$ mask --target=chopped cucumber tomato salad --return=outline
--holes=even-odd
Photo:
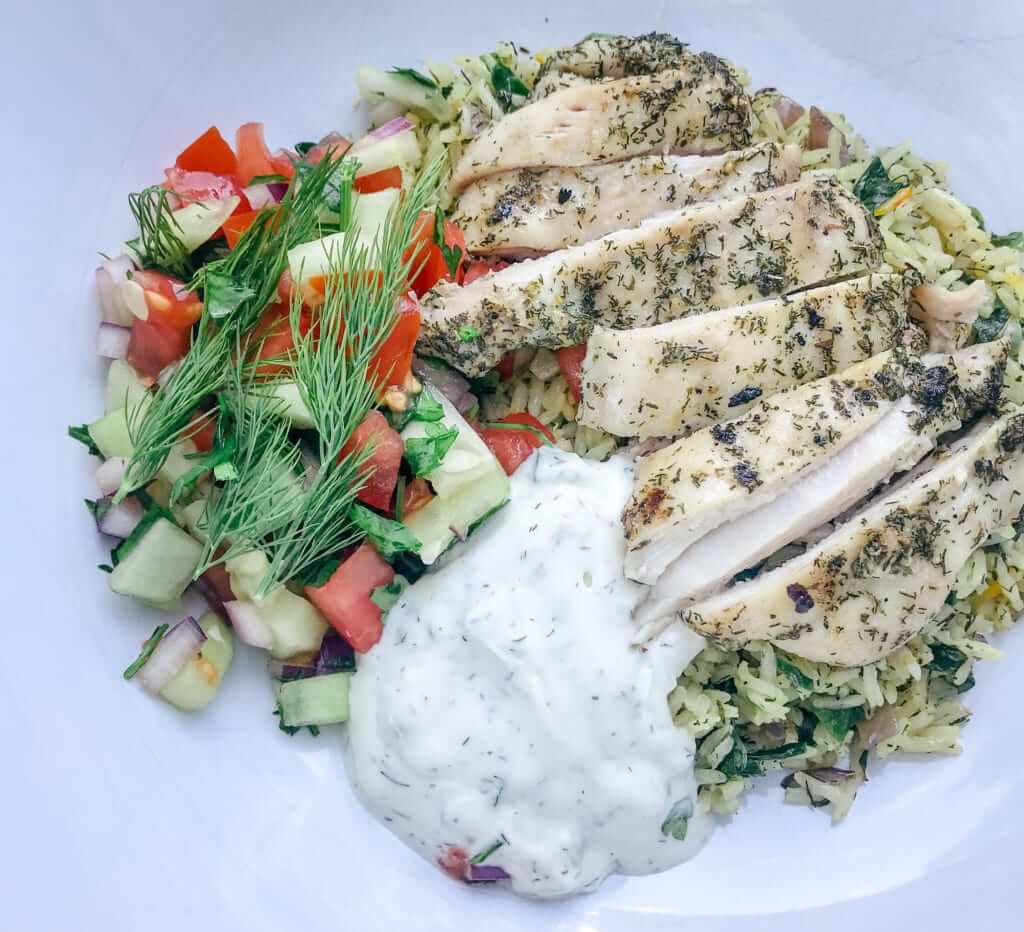
[[[86,503],[101,533],[117,541],[103,569],[113,592],[177,613],[187,592],[201,593],[210,611],[156,627],[123,675],[185,712],[201,709],[213,699],[231,663],[234,639],[267,652],[281,730],[291,733],[347,720],[349,681],[361,655],[380,640],[385,614],[404,590],[507,501],[510,475],[538,446],[554,438],[525,411],[491,424],[478,423],[477,393],[510,376],[511,360],[475,386],[437,360],[416,358],[421,295],[442,280],[464,283],[493,271],[485,261],[468,261],[462,234],[441,210],[441,160],[425,165],[414,124],[400,116],[353,143],[338,133],[271,153],[258,122],[239,127],[233,147],[213,126],[184,148],[161,182],[128,197],[139,231],[116,258],[105,258],[96,274],[101,313],[97,352],[109,362],[103,416],[68,432],[96,457],[97,498]],[[568,352],[567,373],[580,363]]]

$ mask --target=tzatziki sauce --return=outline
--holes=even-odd
[[[414,850],[464,881],[500,881],[522,894],[547,898],[595,889],[609,873],[642,874],[668,869],[693,855],[699,847],[709,822],[697,808],[693,737],[672,723],[666,698],[681,671],[703,646],[704,640],[681,625],[672,626],[643,649],[630,646],[635,633],[631,615],[645,588],[623,577],[624,540],[619,516],[631,490],[632,469],[626,457],[598,463],[544,447],[515,473],[510,502],[467,542],[458,558],[416,582],[388,613],[381,641],[361,659],[352,683],[347,763],[351,779],[368,808]]]

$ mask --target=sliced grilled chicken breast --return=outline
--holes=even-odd
[[[930,469],[875,501],[807,552],[749,582],[740,584],[682,610],[679,617],[696,632],[732,646],[765,639],[795,655],[838,666],[857,666],[877,661],[908,641],[938,613],[966,559],[997,529],[1016,519],[1024,502],[1024,414],[1017,409],[996,420],[981,422]]]
[[[641,36],[591,35],[572,46],[556,50],[549,55],[541,69],[530,98],[537,100],[565,87],[587,83],[606,78],[615,78],[654,73],[676,67],[697,56],[675,37],[664,33],[652,32]]]
[[[528,104],[493,124],[469,143],[453,170],[450,189],[456,195],[469,184],[487,175],[531,167],[578,166],[621,159],[643,154],[695,154],[719,152],[746,147],[751,141],[752,112],[749,97],[739,84],[729,66],[713,56],[699,56],[678,69],[565,88],[537,102]]]
[[[953,353],[908,360],[901,351],[876,357],[841,374],[783,394],[741,417],[698,432],[673,446],[674,457],[649,457],[638,465],[638,485],[625,519],[630,548],[626,560],[626,575],[657,583],[636,613],[640,643],[662,630],[677,611],[722,588],[736,575],[845,512],[891,476],[914,466],[933,449],[937,437],[996,404],[1007,356],[1005,343],[992,343]],[[685,471],[676,482],[672,467],[704,465],[708,477],[696,488]],[[661,510],[655,513],[644,507],[658,499]]]
[[[468,253],[512,257],[535,256],[589,241],[617,230],[630,228],[655,215],[699,203],[763,191],[796,181],[800,173],[800,148],[767,143],[717,156],[643,156],[623,161],[576,168],[525,169],[489,176],[469,186],[461,195],[452,218],[465,235]]]
[[[907,291],[900,276],[875,274],[767,301],[720,310],[659,325],[628,330],[595,329],[590,337],[581,372],[582,397],[578,415],[579,422],[624,437],[672,436],[743,412],[759,399],[835,372],[896,345],[907,325]]]
[[[883,247],[875,224],[862,205],[831,178],[805,178],[793,184],[744,197],[699,205],[648,220],[633,229],[621,231],[536,259],[526,260],[464,286],[442,282],[422,298],[424,353],[439,356],[467,374],[478,375],[495,366],[506,352],[524,346],[562,347],[586,341],[595,325],[619,329],[640,327],[783,293],[814,283],[856,274],[879,265]]]

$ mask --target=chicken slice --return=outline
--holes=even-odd
[[[768,142],[750,148],[715,156],[643,156],[623,161],[576,168],[525,169],[489,176],[468,187],[460,197],[452,219],[464,233],[468,253],[512,257],[535,256],[592,240],[614,231],[634,227],[652,216],[691,205],[763,191],[796,181],[800,173],[800,148]]]
[[[651,32],[637,37],[613,35],[591,34],[572,46],[556,50],[549,55],[539,73],[530,98],[537,100],[565,87],[588,83],[605,78],[616,78],[655,73],[685,64],[695,56],[681,41],[666,33]]]
[[[469,143],[453,170],[450,188],[453,195],[486,175],[532,167],[577,166],[622,159],[643,154],[703,154],[742,148],[751,142],[752,116],[750,100],[729,67],[714,56],[699,56],[686,63],[683,68],[566,88],[525,106],[494,123]]]
[[[850,667],[878,661],[908,641],[938,613],[968,557],[996,530],[1016,519],[1024,502],[1024,413],[1016,409],[997,420],[984,420],[951,449],[934,467],[862,510],[809,551],[746,583],[741,583],[681,611],[679,618],[700,634],[733,646],[763,639],[809,660]]]
[[[757,400],[840,370],[897,344],[907,324],[907,293],[901,276],[874,274],[750,305],[743,305],[650,327],[628,330],[594,329],[581,370],[582,398],[577,418],[580,423],[624,437],[672,436],[743,412]]]
[[[677,611],[719,590],[737,574],[838,517],[895,474],[915,467],[932,449],[938,437],[996,405],[1009,348],[1000,341],[949,354],[931,354],[921,359],[909,359],[901,351],[876,357],[842,374],[781,395],[745,416],[699,432],[677,443],[673,460],[661,456],[657,464],[640,463],[632,509],[663,493],[657,514],[627,510],[626,575],[656,584],[636,612],[640,643],[660,632]],[[698,489],[685,479],[673,483],[672,464],[705,463],[709,476]],[[754,487],[748,480],[760,466],[764,481]]]
[[[423,353],[438,356],[471,376],[494,367],[506,352],[525,346],[561,347],[585,342],[595,325],[619,329],[641,327],[788,292],[803,286],[863,272],[880,264],[883,247],[875,223],[861,204],[831,178],[805,178],[793,184],[744,197],[718,201],[651,218],[636,227],[511,266],[463,286],[443,281],[423,297]]]

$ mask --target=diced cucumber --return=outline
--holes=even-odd
[[[356,198],[353,214],[353,223],[358,226],[360,239],[369,242],[373,242],[384,227],[389,213],[400,198],[400,192],[398,188],[394,188],[372,193],[360,195]]]
[[[290,273],[296,282],[304,282],[315,276],[323,275],[328,271],[332,257],[340,256],[343,249],[346,234],[338,232],[316,240],[293,247],[288,253],[288,260]]]
[[[421,541],[422,547],[418,554],[424,564],[431,565],[457,538],[466,536],[472,526],[508,501],[510,485],[508,477],[487,446],[442,393],[427,382],[432,395],[444,408],[443,422],[458,429],[458,437],[437,469],[426,475],[437,493],[428,503],[403,521],[405,526]],[[403,440],[426,435],[426,424],[413,420],[402,431]]]
[[[361,66],[357,72],[357,85],[361,96],[368,100],[384,98],[401,104],[404,108],[428,114],[439,121],[450,115],[453,107],[443,96],[437,87],[429,87],[406,75],[385,71],[379,68],[368,66]]]
[[[134,450],[129,433],[128,420],[128,409],[122,407],[105,415],[88,427],[89,432],[104,458],[119,457],[130,458]],[[158,472],[157,478],[172,486],[177,479],[185,474],[195,465],[195,461],[188,458],[190,454],[196,453],[197,449],[191,439],[178,442],[171,448],[165,461]]]
[[[280,684],[277,691],[282,724],[289,727],[316,726],[346,722],[349,714],[349,690],[352,673],[340,672],[295,680]]]
[[[269,566],[266,555],[258,550],[226,561],[225,566],[229,575],[232,591],[236,598],[253,604],[271,632],[272,642],[269,651],[275,658],[284,659],[305,652],[319,649],[328,625],[318,610],[306,599],[280,585],[263,598],[257,598],[258,588]]]
[[[190,253],[197,249],[211,238],[238,206],[239,199],[236,195],[220,200],[209,200],[192,203],[172,212],[172,217],[178,228],[175,233]]]
[[[127,458],[131,456],[134,449],[129,435],[126,408],[121,407],[105,415],[88,427],[89,432],[104,458],[120,457]]]
[[[108,414],[124,407],[136,405],[140,400],[148,395],[148,390],[142,383],[132,366],[122,359],[114,359],[111,363],[107,374],[105,404],[105,410]]]
[[[464,537],[477,522],[500,507],[508,500],[509,484],[507,476],[502,472],[490,472],[467,485],[462,486],[457,494],[449,498],[437,495],[402,522],[423,545],[417,554],[424,564],[432,565],[458,537]]]
[[[259,405],[264,398],[277,399],[278,403],[278,413],[295,427],[299,429],[315,429],[315,424],[295,382],[288,380],[273,383],[260,390],[259,394],[246,396],[247,404]]]
[[[479,435],[462,417],[446,397],[437,388],[431,388],[431,393],[444,409],[443,423],[458,428],[458,436],[438,468],[425,475],[439,497],[452,498],[463,488],[488,475],[501,476],[505,481],[507,498],[508,479],[500,465]],[[403,442],[415,437],[426,437],[426,423],[412,419],[402,431]]]
[[[399,167],[403,173],[403,178],[417,169],[422,161],[422,153],[414,130],[411,129],[382,140],[375,140],[369,137],[354,146],[350,152],[351,156],[360,162],[356,178],[394,167]]]
[[[205,543],[207,539],[199,524],[205,511],[208,501],[206,497],[199,497],[181,509],[181,519],[191,536],[200,541]]]
[[[184,669],[169,681],[159,693],[162,698],[182,711],[193,712],[202,709],[213,699],[233,658],[233,637],[227,625],[214,613],[210,612],[198,621],[207,638],[198,655],[187,664]]]
[[[108,579],[111,590],[117,593],[134,597],[148,604],[162,608],[175,608],[192,579],[202,554],[202,546],[184,531],[165,518],[158,518],[114,568]]]

